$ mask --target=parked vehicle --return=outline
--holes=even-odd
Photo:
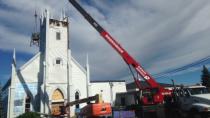
[[[120,117],[116,117],[116,115],[114,114],[115,117],[113,118],[166,118],[165,115],[165,111],[164,104],[155,104],[143,105],[145,104],[141,101],[143,100],[149,103],[152,99],[153,92],[155,92],[155,90],[153,91],[145,89],[143,90],[137,91],[133,91],[118,93],[116,95],[115,105],[113,108],[113,113],[117,113],[119,113],[118,112],[123,114],[128,113],[134,113],[130,115],[135,115],[134,116],[136,117],[128,117],[130,114],[126,116],[125,115]],[[146,99],[144,98],[146,95]],[[120,111],[122,112],[119,112]]]
[[[189,86],[185,87],[182,87],[178,89],[174,90],[175,98],[175,103],[177,104],[179,111],[180,115],[184,117],[189,116],[187,117],[194,118],[207,118],[210,113],[210,93],[208,89],[204,86]]]

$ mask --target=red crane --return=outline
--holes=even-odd
[[[153,99],[152,103],[143,103],[146,104],[150,104],[163,103],[164,99],[164,95],[169,94],[170,94],[170,91],[167,90],[158,84],[150,74],[144,70],[142,66],[131,56],[130,55],[115,39],[103,28],[82,8],[75,0],[69,0],[69,1],[83,16],[99,33],[119,54],[124,60],[128,65],[131,71],[133,76],[134,76],[134,80],[137,87],[141,90],[144,89],[141,87],[141,83],[140,80],[138,76],[136,78],[134,75],[131,68],[134,68],[137,73],[137,75],[139,75],[147,82],[150,87],[146,89],[149,89],[150,91],[154,91],[152,92],[153,96],[152,95]]]

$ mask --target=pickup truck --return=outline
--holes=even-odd
[[[209,89],[204,86],[188,86],[186,87],[182,87],[178,89],[175,90],[176,101],[178,105],[179,112],[182,117],[197,118],[208,118],[208,117],[210,114],[210,94]]]

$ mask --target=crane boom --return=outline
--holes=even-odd
[[[75,0],[69,0],[69,1],[83,16],[99,33],[112,47],[116,50],[128,65],[133,67],[140,76],[149,84],[151,88],[155,88],[159,87],[159,85],[149,73],[145,71],[141,65],[122,47],[121,46],[110,34],[95,21]],[[138,88],[141,89],[140,82],[140,80],[136,78],[134,78],[134,80]]]
[[[87,102],[87,103],[91,101],[95,101],[97,103],[102,103],[103,102],[102,97],[102,95],[97,94],[94,96],[92,96],[78,100],[72,101],[73,102],[68,102],[66,105],[66,107],[73,106],[74,105],[83,103]]]

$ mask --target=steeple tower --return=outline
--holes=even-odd
[[[15,66],[13,67],[16,67],[16,52],[14,47],[13,54],[13,63],[11,63]]]
[[[59,19],[50,18],[50,14],[49,11],[45,10],[45,12],[43,16],[40,20],[41,21],[40,26],[40,52],[42,57],[43,65],[43,80],[42,89],[45,93],[50,89],[49,85],[53,83],[55,85],[67,83],[65,84],[70,85],[71,73],[70,69],[71,67],[69,60],[72,58],[71,57],[69,46],[69,35],[68,31],[69,25],[68,18],[62,18],[58,20]],[[42,101],[44,102],[42,103],[41,104],[41,111],[44,113],[48,113],[47,103],[44,103],[52,96],[45,97],[45,95]],[[71,87],[67,87],[68,94],[69,93],[71,93],[70,90]],[[69,73],[70,73],[70,74],[66,74]]]
[[[87,97],[90,97],[91,95],[91,89],[90,76],[89,63],[89,58],[87,53],[86,62],[86,71],[87,85]]]
[[[14,94],[10,94],[10,93],[14,93],[15,91],[15,87],[14,83],[15,85],[16,73],[16,53],[14,48],[13,53],[12,66],[11,64],[12,68],[11,77],[11,85],[9,89],[9,96],[8,100],[11,101],[8,105],[8,109],[7,116],[10,118],[11,117],[15,117],[13,116],[14,114],[13,115],[14,110],[13,112],[14,108],[13,109],[14,105],[13,107],[14,101]]]

